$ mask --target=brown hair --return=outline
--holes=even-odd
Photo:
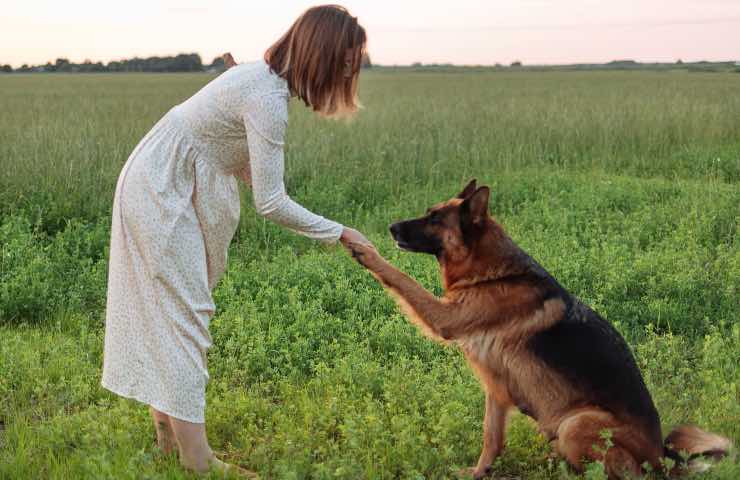
[[[299,17],[284,35],[265,52],[264,59],[272,71],[286,80],[292,93],[296,95],[315,111],[327,116],[340,116],[354,113],[358,108],[357,91],[360,66],[366,43],[366,34],[364,28],[358,24],[357,18],[350,15],[346,9],[337,5],[325,5],[309,8]],[[351,73],[349,77],[345,76],[345,56],[348,49],[352,49]]]

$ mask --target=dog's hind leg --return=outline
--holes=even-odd
[[[642,470],[638,461],[632,453],[614,432],[620,430],[618,423],[610,413],[595,409],[582,411],[565,419],[558,428],[558,437],[555,443],[558,454],[565,458],[571,466],[579,472],[584,472],[584,461],[598,461],[603,462],[609,479],[627,479],[636,478],[642,476]],[[611,441],[612,445],[607,447],[606,439],[601,436],[604,431],[612,432]]]

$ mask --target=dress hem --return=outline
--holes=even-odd
[[[194,417],[188,417],[183,415],[171,413],[170,409],[161,406],[158,402],[150,400],[139,394],[131,393],[123,393],[122,391],[110,386],[103,381],[101,381],[101,386],[107,390],[121,397],[137,401],[144,404],[148,405],[165,414],[176,419],[197,424],[204,424],[205,420],[204,416],[198,419]]]

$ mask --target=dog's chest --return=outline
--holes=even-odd
[[[487,332],[459,339],[455,341],[463,351],[482,382],[486,380],[483,376],[490,375],[497,383],[505,385],[514,404],[523,413],[537,420],[549,418],[551,412],[559,407],[560,400],[568,397],[558,379],[553,376],[520,342],[513,343],[501,335],[497,336],[494,332]]]
[[[471,334],[464,337],[459,338],[454,341],[463,351],[468,357],[481,364],[486,365],[490,368],[493,367],[492,362],[495,356],[493,351],[496,346],[496,336],[494,332],[490,331]]]
[[[493,331],[487,331],[456,339],[455,342],[463,351],[469,359],[480,365],[484,366],[487,371],[501,379],[509,378],[511,365],[515,361],[514,358],[517,354],[516,349],[509,344],[503,341],[502,337]]]

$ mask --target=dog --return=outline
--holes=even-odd
[[[540,430],[552,444],[554,453],[564,458],[576,471],[583,472],[585,461],[602,461],[610,479],[642,475],[646,462],[654,469],[663,469],[663,456],[673,459],[676,465],[669,473],[679,474],[701,456],[720,458],[730,452],[731,440],[690,425],[676,428],[663,441],[659,416],[629,347],[614,327],[562,287],[545,269],[517,246],[488,211],[490,189],[472,180],[456,197],[429,208],[423,217],[392,224],[389,231],[402,250],[435,255],[440,266],[445,295],[439,299],[385,260],[372,245],[353,243],[348,246],[354,258],[370,272],[397,301],[404,314],[429,337],[459,346],[485,391],[485,414],[483,422],[483,447],[477,465],[467,471],[475,478],[484,477],[503,448],[507,412],[514,407],[536,421]]]

